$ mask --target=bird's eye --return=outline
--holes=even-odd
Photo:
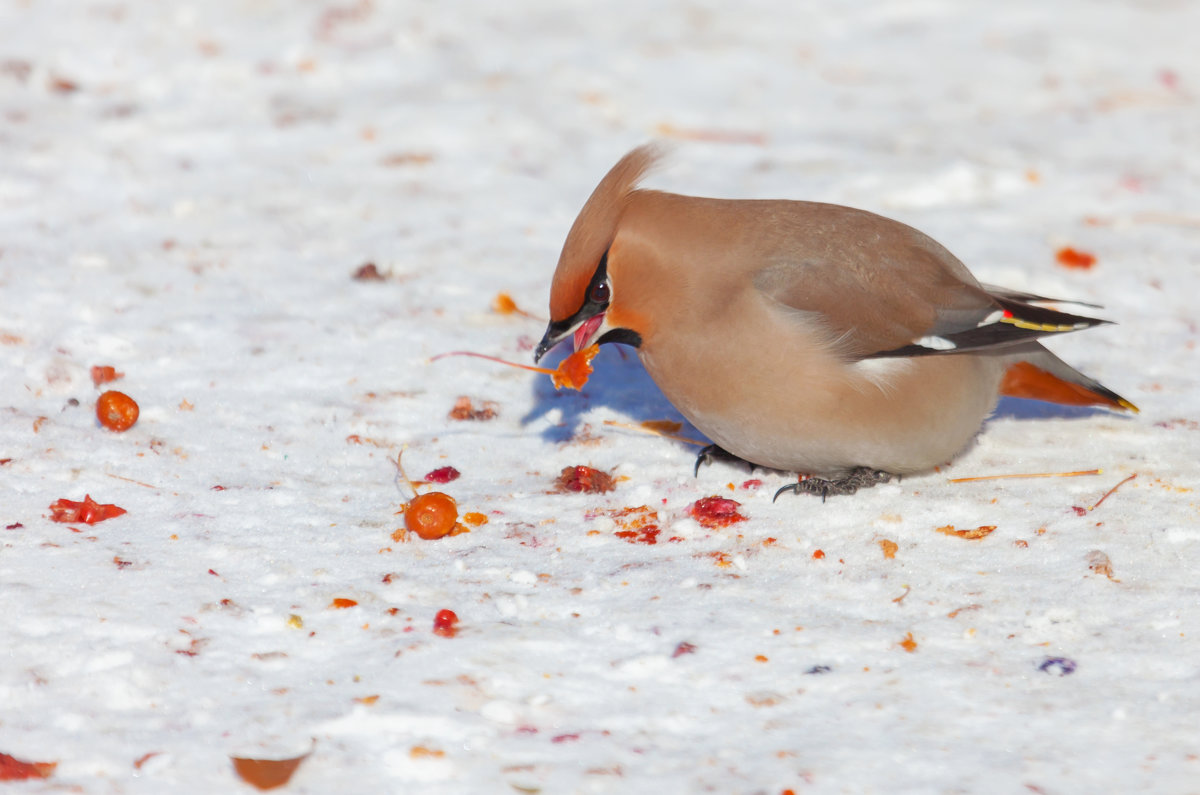
[[[589,294],[589,300],[594,303],[599,304],[607,304],[610,299],[610,288],[607,281],[601,281],[593,286]]]

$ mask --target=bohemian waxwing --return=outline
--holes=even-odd
[[[981,285],[960,261],[934,240],[904,224],[861,210],[829,204],[780,200],[718,200],[636,188],[639,180],[658,157],[654,147],[643,146],[622,157],[595,189],[569,231],[550,287],[550,324],[535,353],[535,362],[559,341],[572,336],[575,349],[614,341],[636,347],[644,367],[670,402],[713,442],[696,463],[721,454],[766,467],[814,476],[784,489],[827,496],[933,468],[952,459],[973,439],[1001,394],[1135,411],[1133,404],[1061,361],[1036,340],[1108,322],[1049,309],[1040,296]]]

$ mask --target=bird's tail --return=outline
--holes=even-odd
[[[1034,343],[1009,352],[1005,357],[1008,364],[1000,389],[1001,394],[1012,397],[1033,399],[1074,406],[1100,406],[1115,410],[1140,411],[1134,404],[1061,360],[1042,345]]]

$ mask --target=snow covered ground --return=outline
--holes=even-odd
[[[1196,296],[1200,294],[1200,6],[1193,2],[643,2],[577,3],[21,0],[0,7],[0,754],[58,765],[50,778],[7,788],[23,792],[202,793],[245,790],[229,758],[282,759],[309,753],[287,786],[293,792],[1200,792],[1200,406]],[[607,345],[584,393],[555,393],[548,378],[473,359],[428,360],[461,348],[526,362],[545,321],[492,310],[499,292],[540,317],[562,237],[594,184],[627,148],[656,137],[676,144],[652,185],[700,195],[818,199],[865,207],[917,226],[950,247],[983,281],[1099,303],[1118,324],[1055,341],[1056,352],[1141,406],[1136,417],[1005,402],[977,444],[949,469],[830,501],[770,496],[786,479],[717,463],[691,476],[695,447],[625,427],[677,417],[628,351]],[[443,541],[392,541],[404,499],[393,461],[403,445],[409,476],[453,465],[463,476],[440,487],[489,522]],[[113,365],[142,417],[124,434],[97,425],[91,366]],[[91,526],[51,522],[49,504],[88,495],[128,513]],[[556,476],[576,464],[619,476],[608,494],[555,493]],[[686,509],[711,494],[738,500],[746,522],[706,529]],[[947,477],[1094,470],[1100,475],[949,483]],[[660,533],[653,545],[615,534],[651,510]],[[456,421],[447,416],[461,395],[497,412],[492,420]],[[1054,257],[1065,246],[1096,256],[1093,268],[1064,268]],[[461,619],[456,637],[434,635],[433,616],[448,608]],[[976,541],[938,531],[996,527]],[[372,262],[384,280],[351,278]]]

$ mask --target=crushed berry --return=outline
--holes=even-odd
[[[707,528],[725,527],[731,524],[743,521],[747,518],[739,513],[738,508],[742,505],[734,500],[717,496],[711,496],[699,499],[687,508],[687,513],[694,518],[703,526]]]
[[[442,484],[451,482],[459,478],[461,474],[457,469],[451,466],[446,466],[434,470],[428,473],[424,476],[424,480],[435,483]]]
[[[615,479],[608,473],[588,466],[578,465],[563,468],[555,482],[555,491],[560,492],[605,493],[615,490]]]
[[[499,405],[492,401],[482,401],[482,405],[477,408],[468,396],[460,396],[456,401],[454,406],[448,414],[449,419],[459,421],[487,421],[495,419],[498,414]]]

